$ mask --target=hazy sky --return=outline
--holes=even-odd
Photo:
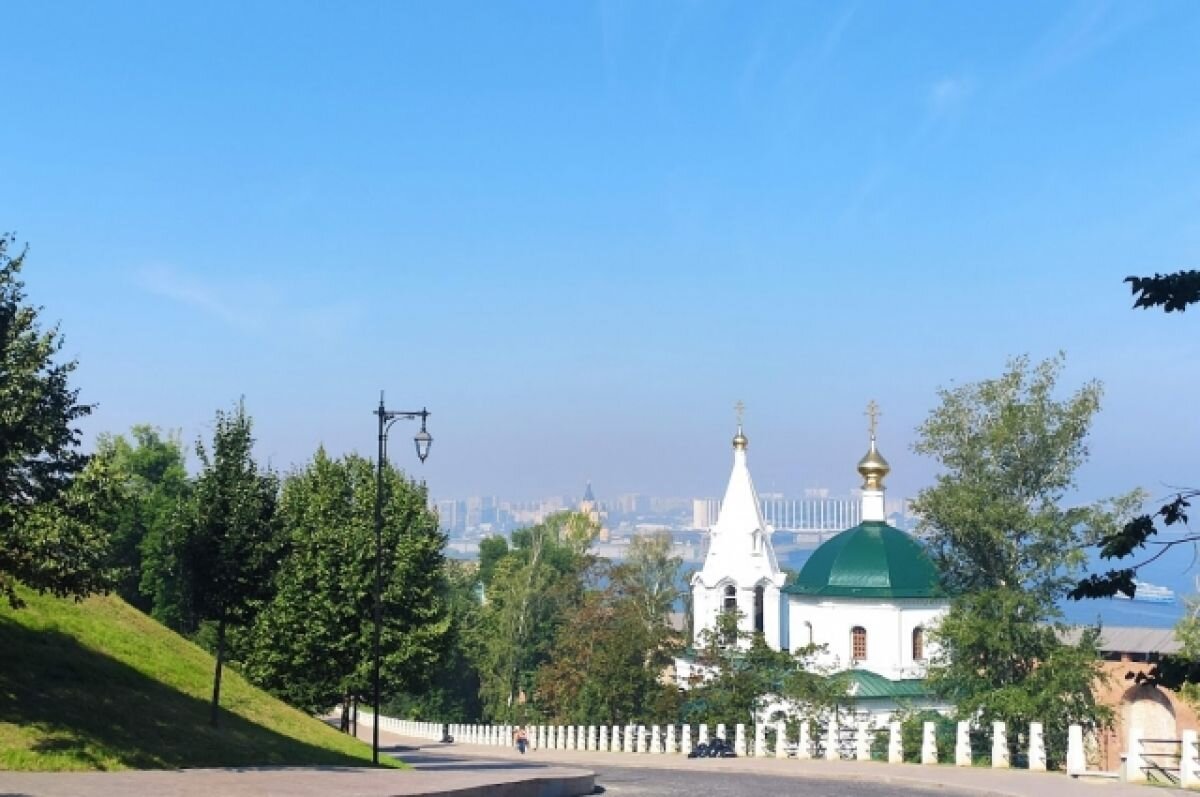
[[[880,446],[893,465],[892,494],[913,494],[935,471],[908,449],[940,386],[998,374],[1010,354],[1068,352],[1067,384],[1098,377],[1108,388],[1079,492],[1090,498],[1142,485],[1197,484],[1197,310],[1180,317],[1131,310],[1125,275],[1200,267],[1200,4],[1179,3],[545,3],[8,3],[0,55],[5,121],[0,127],[0,225],[31,245],[25,274],[31,297],[62,325],[84,400],[99,403],[88,434],[145,422],[207,436],[213,411],[245,395],[265,457],[281,468],[305,460],[317,446],[374,453],[374,405],[383,387],[393,408],[430,407],[433,456],[420,470],[436,496],[578,494],[589,477],[601,500],[629,490],[662,495],[719,495],[728,473],[734,401],[745,400],[752,470],[760,490],[850,489],[866,440],[863,406],[873,397],[883,406]],[[392,449],[402,467],[417,469],[404,424]]]

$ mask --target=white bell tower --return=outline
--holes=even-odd
[[[703,631],[715,629],[718,617],[722,611],[735,611],[740,614],[739,627],[743,632],[763,632],[766,643],[775,650],[781,648],[782,626],[780,591],[787,578],[779,567],[771,542],[772,528],[764,522],[758,497],[747,466],[748,440],[743,432],[742,420],[743,404],[737,402],[738,426],[733,442],[733,465],[716,524],[709,529],[709,546],[703,568],[692,577],[694,644],[700,645]]]

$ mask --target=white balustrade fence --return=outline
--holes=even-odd
[[[834,716],[826,716],[823,731],[816,731],[809,720],[799,720],[792,728],[783,720],[755,725],[749,738],[745,724],[734,725],[732,747],[738,756],[839,760],[844,757],[860,761],[882,758],[891,764],[903,761],[902,724],[894,720],[882,729],[861,718],[852,725],[844,725]],[[687,755],[714,738],[730,742],[725,724],[718,724],[712,737],[707,724],[671,724],[540,725],[525,727],[530,749],[537,751],[584,751],[588,752]],[[1152,780],[1190,787],[1200,785],[1200,740],[1195,730],[1184,730],[1180,739],[1148,739],[1138,726],[1127,728],[1122,778],[1132,781]],[[410,738],[440,741],[447,732],[457,742],[476,745],[514,747],[518,726],[427,722],[381,716],[379,730]],[[1067,774],[1076,777],[1107,774],[1088,770],[1084,730],[1077,724],[1068,728],[1065,767]],[[1022,742],[1028,768],[1036,771],[1048,768],[1044,724],[1032,722]],[[1004,769],[1011,765],[1008,729],[1003,722],[992,722],[990,766]],[[950,750],[938,751],[937,723],[927,721],[922,724],[919,761],[927,766],[939,763],[939,755],[950,756]],[[953,762],[956,766],[974,766],[970,723],[961,720],[955,727]],[[371,712],[360,709],[358,722],[369,729],[375,722]],[[768,731],[774,733],[774,750],[767,745]],[[876,747],[877,738],[881,746],[886,736],[886,749]]]

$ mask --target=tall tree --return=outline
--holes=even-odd
[[[915,451],[934,457],[943,468],[934,486],[921,490],[913,507],[948,590],[957,597],[934,635],[943,652],[931,664],[930,680],[941,693],[953,699],[963,717],[979,721],[1004,720],[1020,732],[1037,711],[1047,726],[1047,739],[1074,721],[1093,726],[1107,721],[1106,713],[1095,705],[1092,689],[1099,672],[1095,633],[1084,634],[1075,645],[1061,641],[1061,614],[1056,605],[1081,571],[1086,544],[1118,527],[1142,498],[1136,493],[1087,506],[1063,506],[1065,494],[1074,487],[1076,470],[1086,460],[1088,430],[1100,404],[1101,386],[1091,381],[1066,398],[1057,398],[1057,386],[1064,360],[1061,355],[1033,366],[1024,356],[1010,361],[1001,377],[940,391],[941,402],[919,429]]]
[[[210,721],[214,727],[218,725],[222,668],[225,662],[227,630],[252,622],[255,608],[270,595],[273,571],[282,546],[274,528],[278,481],[274,473],[260,471],[253,457],[252,424],[240,401],[231,412],[217,411],[211,448],[198,440],[196,449],[203,467],[186,508],[181,515],[181,563],[189,610],[192,622],[211,622],[215,627],[215,666]]]
[[[14,253],[15,236],[0,233],[0,591],[14,607],[21,605],[13,586],[19,580],[34,588],[62,595],[81,595],[103,586],[91,554],[98,543],[87,524],[51,522],[53,518],[78,518],[79,506],[61,508],[57,515],[46,506],[58,500],[88,460],[78,449],[81,431],[74,425],[91,412],[91,407],[78,402],[78,390],[70,387],[69,380],[76,367],[76,361],[56,361],[64,343],[57,326],[43,329],[38,318],[42,308],[28,304],[20,276],[26,250]]]
[[[276,576],[277,591],[255,621],[247,667],[251,678],[295,705],[312,712],[368,695],[371,679],[370,649],[373,629],[375,468],[371,461],[353,454],[334,460],[321,448],[305,468],[285,478],[279,503],[279,521],[289,549]],[[381,645],[385,689],[393,693],[420,689],[443,652],[447,625],[443,549],[445,540],[426,504],[424,491],[391,466],[385,472],[383,599],[385,625]]]
[[[524,718],[528,711],[526,703],[533,692],[535,673],[549,655],[558,632],[572,608],[581,603],[594,558],[586,553],[596,531],[586,517],[571,512],[552,516],[541,524],[514,532],[512,550],[497,561],[486,594],[487,601],[478,628],[482,696],[486,713],[493,719],[515,720]]]

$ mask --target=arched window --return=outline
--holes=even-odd
[[[727,614],[736,616],[738,610],[737,601],[737,592],[736,587],[732,585],[727,585],[724,591],[723,611]],[[730,620],[730,625],[725,633],[723,643],[726,646],[731,646],[735,644],[737,640],[736,627],[733,620]]]
[[[913,629],[912,634],[912,657],[914,661],[919,661],[924,660],[924,631],[922,627],[918,626]]]
[[[754,627],[756,632],[763,633],[765,625],[764,620],[764,587],[760,585],[755,588],[754,619],[755,624]]]
[[[867,634],[865,628],[860,626],[856,626],[851,629],[851,659],[856,662],[867,659]]]

